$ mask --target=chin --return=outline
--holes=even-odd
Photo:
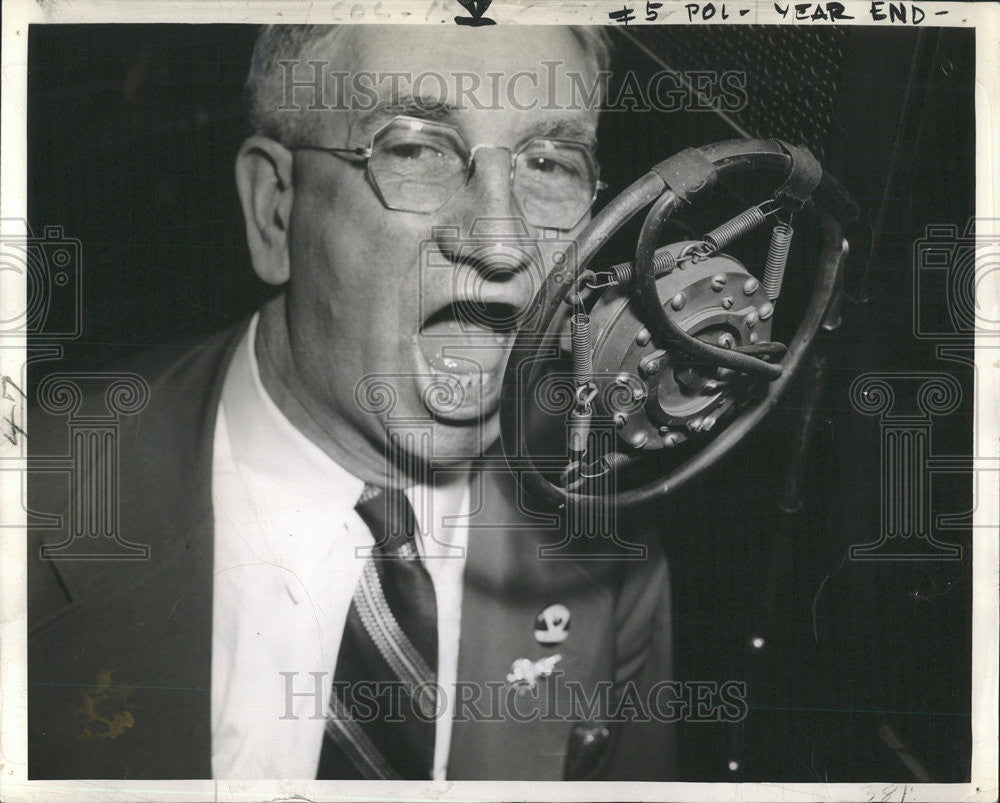
[[[430,468],[453,468],[477,459],[499,441],[499,394],[452,394],[428,392],[427,385],[415,393],[381,378],[373,378],[368,382],[360,383],[356,401],[380,420],[381,437],[395,444],[396,455],[393,462],[405,474],[418,478]],[[427,374],[418,374],[414,379],[418,386],[425,384]],[[488,404],[469,405],[469,395],[477,402]]]
[[[499,425],[497,416],[493,415],[484,422],[471,423],[463,426],[438,423],[434,425],[433,450],[430,463],[438,467],[454,466],[478,458],[499,440]]]
[[[412,461],[411,467],[417,471],[425,471],[429,467],[444,469],[460,466],[478,458],[499,440],[499,425],[498,416],[494,414],[484,421],[461,424],[437,421],[431,424],[419,423],[409,426],[394,426],[392,436],[402,448],[404,461]]]

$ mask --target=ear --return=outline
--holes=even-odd
[[[236,158],[235,173],[237,187],[246,225],[247,240],[254,269],[258,276],[267,283],[279,285],[289,280],[289,259],[288,236],[293,197],[292,176],[292,153],[277,141],[261,136],[253,136],[244,141]]]

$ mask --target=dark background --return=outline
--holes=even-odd
[[[957,412],[935,419],[931,448],[935,455],[969,455],[972,447],[972,367],[937,358],[935,341],[913,337],[914,245],[930,223],[955,224],[961,233],[974,210],[974,32],[942,29],[665,27],[617,30],[618,66],[648,74],[660,69],[745,71],[749,105],[728,118],[710,111],[604,115],[600,159],[610,199],[653,164],[683,148],[735,137],[739,129],[807,145],[855,196],[863,216],[847,233],[851,243],[842,325],[827,347],[827,385],[820,401],[818,426],[801,474],[805,501],[798,515],[785,516],[776,508],[800,401],[794,393],[765,425],[692,491],[654,512],[664,522],[675,587],[675,652],[679,679],[747,680],[750,712],[739,725],[684,723],[679,740],[684,780],[968,780],[970,759],[971,529],[933,530],[939,539],[963,544],[961,561],[858,562],[845,559],[848,545],[873,542],[880,531],[880,423],[853,410],[846,389],[864,371],[945,371],[960,381],[965,399]],[[29,30],[28,221],[37,235],[52,224],[82,242],[80,337],[62,340],[64,359],[34,361],[31,380],[51,371],[95,369],[144,349],[218,330],[248,315],[271,291],[251,273],[233,178],[233,159],[244,130],[240,94],[256,30],[249,26],[31,26]],[[933,511],[958,514],[971,510],[971,476],[958,474],[933,481]],[[49,342],[69,301],[31,319],[34,347]],[[944,286],[940,281],[919,303],[946,326]],[[608,259],[627,259],[635,242],[636,225],[626,228],[610,246]],[[951,341],[971,356],[972,332],[959,327]],[[791,274],[785,278],[792,305],[808,288]],[[764,649],[750,648],[754,635],[764,638]]]

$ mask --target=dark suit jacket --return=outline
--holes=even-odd
[[[29,418],[32,468],[29,478],[29,624],[29,775],[33,778],[207,778],[211,776],[210,680],[211,676],[213,525],[211,481],[214,424],[226,366],[246,326],[239,326],[193,348],[168,350],[145,358],[130,368],[149,383],[149,401],[139,413],[121,416],[111,429],[118,462],[117,499],[107,459],[66,460],[67,453],[85,451],[80,439],[104,439],[97,410],[112,397],[65,399],[49,386],[48,412],[33,410]],[[661,723],[598,723],[599,714],[539,716],[574,684],[588,696],[609,685],[617,695],[628,680],[643,688],[670,675],[670,610],[666,563],[655,539],[650,539],[645,561],[538,560],[537,545],[562,537],[519,509],[516,485],[507,474],[484,472],[480,508],[472,523],[465,575],[458,680],[474,682],[517,709],[498,719],[486,693],[468,709],[485,713],[454,722],[449,765],[450,779],[555,779],[570,778],[670,779],[673,772],[673,727]],[[515,658],[537,659],[557,653],[563,656],[553,677],[540,679],[534,693],[508,694],[505,678]],[[555,601],[568,606],[572,616],[568,638],[556,647],[541,646],[533,635],[535,616]],[[87,559],[106,550],[109,532],[150,549],[143,560]],[[86,514],[104,535],[69,539],[71,500],[96,507]],[[72,484],[89,473],[110,477],[91,497]],[[68,544],[57,561],[40,558],[40,543]],[[70,420],[96,422],[87,436],[67,429]]]

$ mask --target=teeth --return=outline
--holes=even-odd
[[[465,334],[461,336],[442,336],[440,323],[429,336],[415,335],[414,346],[424,355],[424,364],[431,372],[432,379],[456,389],[462,389],[468,397],[491,397],[499,389],[506,350],[514,337],[511,332],[481,331],[479,339]]]
[[[480,372],[476,371],[468,372],[443,370],[431,365],[432,374],[436,378],[443,378],[449,381],[457,381],[466,387],[472,387],[473,383],[481,382],[482,387],[487,388],[498,382],[499,378],[499,371]],[[453,360],[445,360],[446,367],[453,369],[459,369],[459,364]]]

